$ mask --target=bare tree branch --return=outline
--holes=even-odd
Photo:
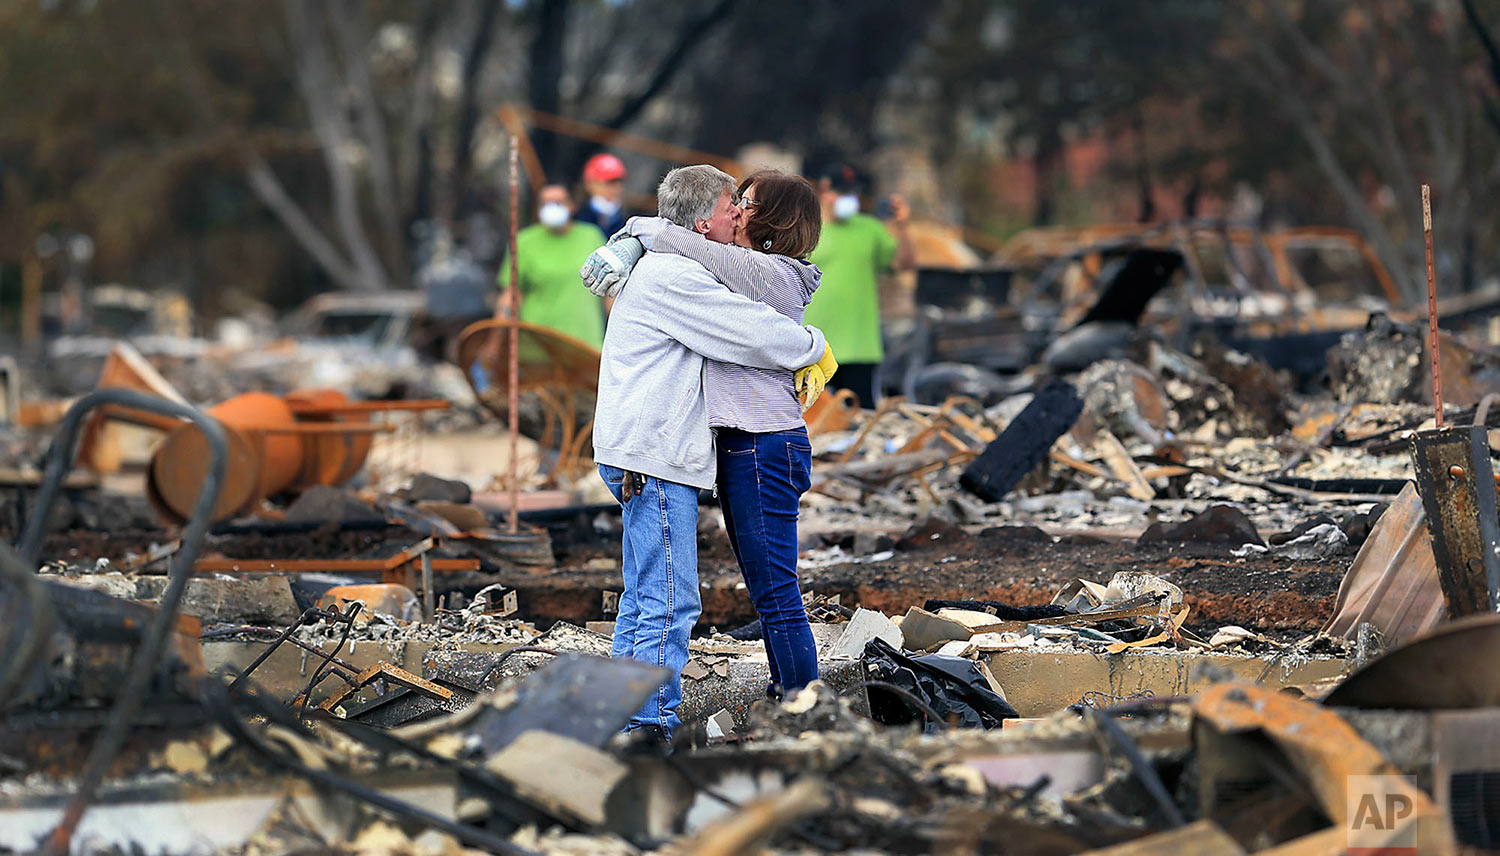
[[[366,55],[370,37],[362,3],[358,0],[342,0],[336,12],[328,17],[338,42],[345,70],[345,79],[354,95],[362,145],[366,153],[373,202],[388,260],[394,266],[401,264],[404,257],[398,211],[398,195],[384,116],[375,96]]]
[[[1258,40],[1252,40],[1252,50],[1261,67],[1252,71],[1251,82],[1283,109],[1294,123],[1352,220],[1360,228],[1405,294],[1412,295],[1418,290],[1401,253],[1372,214],[1367,202],[1335,153],[1330,141],[1306,102],[1293,84],[1295,76],[1270,46]]]
[[[322,28],[314,19],[305,0],[287,0],[286,7],[298,82],[306,103],[312,127],[319,140],[332,189],[334,219],[345,249],[349,253],[363,288],[384,289],[387,283],[386,275],[365,233],[358,206],[358,193],[350,163],[352,137],[338,100],[337,89],[322,33]]]
[[[400,171],[402,186],[408,190],[403,200],[407,203],[408,221],[402,225],[408,229],[413,222],[431,217],[432,160],[433,150],[431,135],[435,46],[443,18],[451,9],[451,3],[446,0],[431,0],[424,4],[416,34],[417,64],[411,85],[407,121],[403,136]]]
[[[530,67],[528,83],[529,104],[534,109],[549,113],[558,113],[560,98],[559,87],[563,72],[564,46],[567,29],[569,0],[539,0],[537,21],[530,49]],[[532,143],[544,168],[554,174],[558,171],[557,157],[559,148],[559,138],[551,132],[541,131],[533,135]]]
[[[291,198],[265,159],[240,134],[232,134],[231,144],[243,161],[247,184],[281,222],[296,243],[309,253],[334,282],[344,289],[358,289],[361,282],[352,267],[300,206]],[[191,102],[199,122],[205,127],[224,125],[209,96],[205,68],[192,52],[192,41],[182,29],[179,18],[167,13],[158,0],[151,5],[160,26],[174,34],[172,45],[178,59],[176,66],[186,75]]]
[[[658,64],[652,78],[644,88],[620,108],[612,118],[603,123],[607,127],[619,129],[631,122],[670,81],[707,35],[717,26],[727,19],[735,4],[735,0],[719,0],[691,21],[680,31],[672,48],[666,53]]]
[[[459,124],[453,150],[453,166],[450,183],[450,197],[453,201],[455,217],[462,217],[468,207],[468,181],[473,159],[473,140],[479,123],[478,88],[479,73],[493,44],[495,25],[503,0],[484,0],[473,38],[465,55],[462,68]]]
[[[249,185],[266,206],[281,220],[293,239],[317,261],[320,266],[342,289],[356,290],[367,287],[353,268],[341,256],[339,252],[327,239],[302,209],[289,195],[270,167],[260,155],[247,149],[246,177]]]
[[[1473,0],[1461,0],[1461,4],[1470,27],[1479,40],[1487,58],[1490,77],[1496,86],[1500,88],[1500,49],[1489,28],[1481,18]]]

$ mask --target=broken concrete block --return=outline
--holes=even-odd
[[[908,610],[901,623],[900,628],[904,638],[906,649],[914,651],[926,651],[948,641],[957,640],[967,640],[972,634],[972,630],[963,623],[949,618],[945,618],[913,606]]]
[[[986,612],[954,608],[944,608],[937,610],[936,616],[958,622],[971,629],[995,624],[1000,620],[993,614]]]
[[[733,714],[726,709],[721,709],[706,721],[706,730],[709,740],[721,740],[732,734],[735,728],[735,720]]]
[[[696,659],[689,659],[682,671],[682,676],[684,679],[697,681],[708,677],[712,672]]]
[[[1212,506],[1204,512],[1180,523],[1174,524],[1155,523],[1148,527],[1138,540],[1140,544],[1163,544],[1190,543],[1220,544],[1236,547],[1246,544],[1265,545],[1255,527],[1244,513],[1231,506],[1221,504]]]
[[[966,657],[973,653],[977,650],[975,645],[971,641],[967,640],[953,640],[945,643],[940,647],[936,653],[946,656],[959,657]]]
[[[1108,587],[1089,580],[1078,579],[1060,589],[1051,602],[1055,606],[1066,606],[1081,598],[1088,606],[1098,606],[1104,603],[1108,597]]]
[[[381,522],[385,520],[385,515],[351,492],[335,487],[318,485],[310,488],[295,500],[285,513],[284,520],[288,522],[308,522],[341,524],[367,522]]]
[[[1418,326],[1396,322],[1383,313],[1371,313],[1364,330],[1346,333],[1337,345],[1328,351],[1327,360],[1331,390],[1335,399],[1340,402],[1390,404],[1416,400],[1425,382],[1423,352],[1425,335]]]
[[[405,499],[413,504],[428,501],[432,501],[465,504],[472,502],[472,491],[468,484],[461,481],[444,479],[424,473],[414,477],[411,484],[405,491]]]
[[[830,659],[859,659],[863,654],[866,645],[873,639],[879,638],[885,641],[893,647],[900,649],[904,643],[904,637],[901,629],[885,615],[880,612],[859,608],[846,625],[843,632],[827,654]]]
[[[135,579],[116,573],[109,574],[89,574],[73,577],[59,575],[54,578],[57,583],[76,588],[81,588],[124,599],[134,599],[138,597],[138,584]]]
[[[279,576],[255,575],[239,579],[195,578],[189,580],[181,605],[181,612],[208,624],[255,624],[273,626],[285,626],[295,621],[301,613],[287,578]],[[168,584],[167,577],[141,577],[136,580],[135,598],[143,600],[159,600]]]
[[[606,820],[606,805],[611,795],[630,769],[607,753],[574,739],[547,731],[530,730],[522,733],[504,748],[486,761],[486,769],[511,783],[520,794],[566,816],[575,818],[591,826],[601,826]]]

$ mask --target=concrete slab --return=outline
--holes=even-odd
[[[1344,659],[1307,660],[1289,668],[1258,657],[1184,651],[1142,649],[1110,654],[1081,651],[1017,650],[992,653],[987,660],[995,679],[1004,687],[1006,698],[1023,717],[1044,716],[1079,701],[1084,693],[1092,691],[1123,698],[1148,690],[1158,696],[1189,695],[1201,691],[1203,684],[1194,675],[1196,666],[1206,662],[1254,683],[1270,666],[1263,683],[1277,688],[1304,684],[1337,676],[1347,669]]]
[[[832,659],[858,659],[863,653],[865,647],[871,639],[880,638],[897,648],[902,646],[904,638],[901,629],[884,614],[876,611],[861,608],[856,610],[850,621],[843,625],[843,631],[838,640],[826,654]]]

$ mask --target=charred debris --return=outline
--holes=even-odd
[[[1469,297],[1443,314],[1443,427],[1435,425],[1425,332],[1351,236],[1326,230],[1267,234],[1190,223],[1159,231],[1025,234],[997,268],[922,272],[910,316],[894,325],[889,396],[872,408],[833,394],[808,416],[817,463],[802,513],[801,569],[823,680],[778,702],[766,697],[766,655],[711,497],[700,523],[703,614],[684,675],[684,734],[668,749],[623,740],[618,731],[665,673],[608,657],[618,582],[618,509],[589,481],[573,393],[528,411],[516,528],[498,466],[475,451],[506,446],[469,371],[406,373],[379,396],[307,387],[309,357],[294,343],[274,356],[94,347],[97,387],[70,391],[8,367],[0,572],[0,852],[227,853],[1317,853],[1342,851],[1351,820],[1349,776],[1389,777],[1410,816],[1399,832],[1438,852],[1495,847],[1493,728],[1500,722],[1500,679],[1487,652],[1500,642],[1500,529],[1493,464],[1500,358],[1488,337],[1496,304]],[[1289,262],[1310,246],[1354,255],[1364,275],[1323,263],[1319,280]]]

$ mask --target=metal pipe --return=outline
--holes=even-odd
[[[154,623],[150,626],[132,663],[110,719],[91,750],[78,785],[45,849],[56,856],[68,853],[74,831],[124,741],[125,733],[140,709],[148,684],[155,672],[167,634],[173,629],[187,583],[211,522],[226,470],[229,446],[225,430],[217,420],[192,407],[127,389],[102,389],[86,395],[69,409],[49,450],[45,473],[36,504],[24,530],[21,553],[31,565],[38,565],[47,515],[59,492],[62,478],[71,466],[84,414],[97,407],[114,404],[186,419],[196,424],[208,441],[211,461],[194,510],[181,539],[182,545],[169,570],[169,583],[162,597]]]
[[[317,666],[306,688],[301,695],[300,713],[305,714],[311,699],[311,694],[327,675],[331,667],[331,661],[343,647],[352,632],[354,620],[365,604],[356,600],[348,605],[346,613],[339,615],[338,620],[344,624],[344,631],[337,644],[327,654],[321,654],[322,660]]]
[[[1161,810],[1169,828],[1179,828],[1186,824],[1185,819],[1155,769],[1132,740],[1112,717],[1096,710],[1088,709],[1087,716],[1095,726],[1103,741],[1122,753],[1129,763],[1135,776]]]
[[[0,661],[0,709],[4,709],[12,700],[16,690],[29,674],[39,653],[44,649],[54,627],[54,613],[50,599],[40,582],[33,567],[28,565],[10,548],[0,544],[0,582],[10,582],[19,594],[18,603],[4,617],[5,634],[3,650],[8,653]],[[23,634],[19,643],[13,641],[18,628]]]
[[[1430,196],[1430,185],[1423,184],[1421,188],[1426,270],[1428,293],[1431,367],[1435,413],[1435,427],[1441,430],[1444,426],[1444,419],[1442,399],[1442,382],[1441,378],[1435,279],[1435,273]]]
[[[331,621],[338,620],[339,616],[314,607],[306,610],[290,625],[281,632],[276,640],[269,645],[241,672],[229,686],[229,690],[233,691],[246,679],[285,642],[289,639],[294,632],[304,624],[309,623],[314,617],[323,618]],[[318,649],[316,653],[321,657],[326,653]]]
[[[423,615],[424,621],[431,621],[435,615],[433,561],[430,551],[424,551],[421,556],[421,582],[423,589]]]
[[[928,703],[919,696],[904,687],[885,681],[877,680],[867,680],[855,684],[844,690],[840,695],[847,695],[857,690],[875,688],[894,693],[913,706],[920,712],[941,731],[946,731],[948,727],[946,722],[942,718]]]
[[[519,398],[518,394],[519,376],[518,320],[520,283],[518,274],[517,241],[519,211],[518,142],[516,135],[510,137],[510,201],[511,205],[509,262],[510,268],[510,284],[509,355],[508,359],[509,501],[508,523],[511,534],[518,531],[518,507],[519,499],[518,468]]]

